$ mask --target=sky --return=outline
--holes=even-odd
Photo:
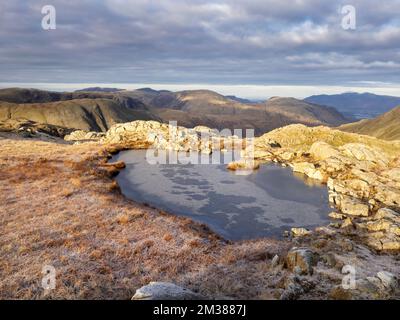
[[[176,90],[203,88],[249,98],[263,98],[276,95],[300,97],[321,93],[370,92],[400,96],[400,0],[349,0],[345,1],[289,0],[125,0],[29,0],[0,1],[0,87],[18,86],[57,90],[67,90],[99,85],[131,89],[141,87]],[[42,29],[42,7],[51,4],[56,10],[56,30]],[[341,12],[344,5],[352,5],[355,9],[356,29],[345,30],[341,23],[347,15]]]

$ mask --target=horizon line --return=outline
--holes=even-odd
[[[280,84],[266,85],[238,84],[218,84],[196,83],[181,84],[145,83],[104,83],[78,82],[74,83],[36,82],[0,82],[0,89],[11,88],[28,88],[52,91],[74,91],[92,87],[109,88],[113,88],[127,90],[134,90],[146,88],[150,88],[156,90],[166,90],[176,92],[188,90],[208,90],[216,92],[226,96],[235,96],[241,98],[258,100],[267,99],[276,96],[303,99],[313,95],[355,93],[368,93],[400,97],[400,84],[382,83],[370,83],[370,85],[359,86],[317,85],[284,85]],[[372,86],[372,84],[380,84],[380,86]]]

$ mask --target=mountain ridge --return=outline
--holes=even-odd
[[[326,94],[320,95],[316,95],[305,98],[304,101],[333,107],[348,117],[353,116],[357,120],[364,118],[373,118],[391,110],[400,104],[400,97],[384,95],[379,95],[367,92],[363,93],[347,92],[346,93],[330,95]]]
[[[104,92],[98,87],[94,91],[54,92],[32,89],[9,88],[0,90],[0,113],[3,119],[17,116],[34,121],[50,121],[52,125],[72,126],[76,129],[95,131],[103,131],[112,123],[128,122],[135,120],[158,120],[163,122],[176,121],[182,126],[191,127],[202,125],[218,129],[254,129],[257,135],[289,124],[298,123],[313,126],[325,125],[330,126],[337,126],[347,122],[346,118],[334,109],[292,98],[275,97],[264,102],[247,104],[230,98],[210,90],[189,90],[174,92],[163,90],[158,91],[150,88],[145,88],[129,91]],[[102,100],[100,111],[93,109],[93,101]],[[106,123],[100,123],[99,114],[107,113]],[[64,114],[75,115],[66,119],[56,119],[57,115],[62,118]],[[42,115],[49,113],[53,115],[49,118]],[[6,102],[13,105],[5,107]],[[53,108],[60,109],[57,114]],[[34,104],[41,104],[39,108]],[[44,112],[45,107],[50,110]],[[7,118],[5,114],[7,109]]]

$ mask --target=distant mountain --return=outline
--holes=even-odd
[[[0,101],[3,101],[13,103],[41,103],[79,99],[113,98],[114,96],[112,94],[108,94],[101,92],[90,92],[86,91],[70,92],[56,92],[33,89],[17,88],[9,88],[5,89],[0,89]]]
[[[225,97],[234,101],[239,102],[245,104],[250,104],[254,103],[254,101],[247,99],[242,98],[234,96],[235,95],[227,95],[229,96],[225,96]]]
[[[257,135],[290,124],[299,123],[311,126],[325,125],[330,126],[337,126],[349,121],[333,108],[322,106],[291,98],[274,98],[262,103],[244,103],[239,99],[233,99],[209,90],[199,90],[175,92],[163,90],[159,91],[147,88],[130,91],[126,90],[113,92],[94,91],[60,92],[52,92],[30,89],[23,89],[14,88],[0,90],[0,120],[21,118],[37,122],[78,129],[98,131],[104,131],[114,123],[142,120],[177,121],[179,125],[190,127],[203,125],[219,129],[254,129]]]
[[[104,92],[109,93],[123,91],[124,89],[113,88],[95,87],[88,87],[90,88],[86,88],[79,90],[74,91],[77,92]]]
[[[0,89],[0,101],[4,101],[12,103],[32,103],[49,102],[62,100],[62,93],[46,91],[34,89],[10,88],[5,89]]]
[[[204,125],[219,129],[255,129],[257,135],[289,124],[300,123],[312,126],[322,125],[335,126],[348,122],[349,121],[333,108],[315,105],[299,100],[291,98],[277,98],[268,100],[264,103],[252,104],[246,104],[235,101],[212,91],[204,90],[197,90],[172,93],[151,94],[151,98],[147,95],[145,99],[149,106],[153,106],[153,112],[166,122],[170,120],[176,120],[184,126],[190,127],[198,125]]]
[[[333,126],[348,122],[349,121],[339,112],[334,108],[318,105],[319,104],[310,103],[293,98],[273,97],[265,102],[264,104],[268,112],[281,114],[292,118],[296,118],[301,123],[309,123],[313,124],[315,121],[315,125],[320,124],[325,124]]]
[[[334,107],[343,114],[348,117],[353,117],[356,119],[373,118],[390,110],[400,104],[400,97],[379,95],[368,93],[342,93],[344,94],[330,95],[316,95],[303,99],[308,102]]]
[[[355,123],[346,124],[339,127],[340,130],[350,132],[373,136],[381,139],[388,140],[400,140],[400,106],[374,119],[365,119]]]

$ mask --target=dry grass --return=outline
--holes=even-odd
[[[238,244],[229,245],[210,232],[206,226],[194,223],[190,219],[173,216],[125,199],[118,191],[118,186],[111,177],[124,165],[104,165],[110,154],[97,144],[69,145],[32,140],[0,139],[0,298],[33,299],[129,299],[137,288],[151,281],[171,281],[213,296],[229,296],[241,298],[256,298],[262,290],[258,277],[264,278],[264,274],[254,275],[255,270],[266,264],[267,256],[257,261],[246,257],[254,255],[254,250],[284,250],[287,244],[260,239],[255,247]],[[57,273],[57,288],[45,294],[41,286],[43,265],[54,265]],[[247,264],[248,271],[242,270],[237,274],[237,264]],[[225,273],[228,278],[235,278],[221,283]]]

